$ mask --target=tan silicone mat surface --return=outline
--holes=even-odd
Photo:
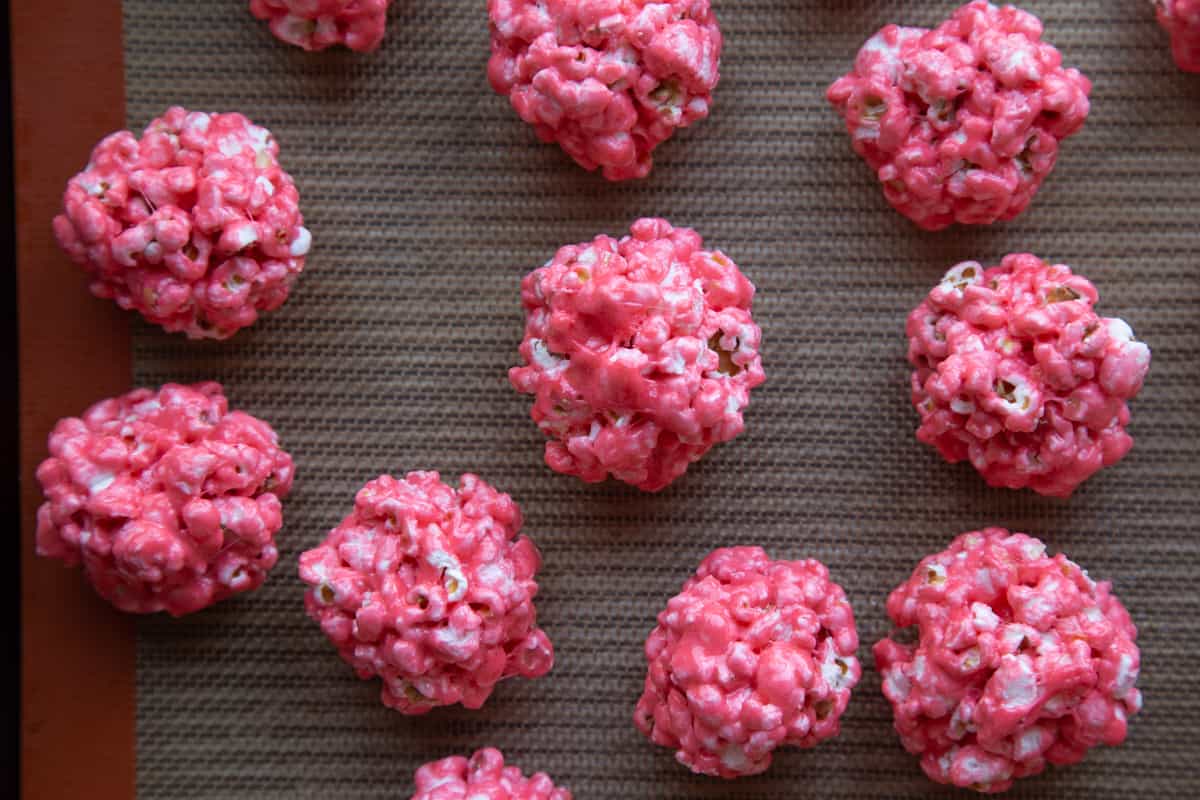
[[[125,0],[129,125],[139,128],[170,104],[243,112],[278,135],[316,245],[287,306],[225,344],[199,344],[139,325],[134,340],[137,384],[219,378],[235,405],[271,421],[298,462],[298,481],[285,509],[280,563],[263,589],[182,620],[147,618],[139,628],[139,787],[143,798],[406,798],[415,766],[432,759],[493,744],[527,771],[546,770],[580,798],[830,798],[951,796],[926,780],[893,732],[868,647],[889,629],[882,602],[923,556],[962,531],[995,524],[1034,533],[1114,584],[1139,625],[1146,706],[1122,748],[1094,751],[1085,763],[1023,782],[1013,796],[1066,798],[1199,797],[1200,607],[1196,589],[1200,485],[1200,79],[1175,72],[1148,2],[1028,0],[1067,59],[1094,79],[1093,112],[1029,212],[1013,224],[923,234],[887,206],[822,95],[868,35],[891,20],[930,26],[952,10],[952,2],[821,2],[817,0],[724,0],[716,5],[727,39],[713,116],[659,148],[655,170],[646,181],[614,186],[576,167],[555,147],[542,145],[485,82],[488,39],[484,0],[396,0],[381,52],[308,54],[276,42],[239,0]],[[757,286],[768,382],[754,394],[745,435],[717,449],[661,495],[557,476],[541,464],[542,439],[505,377],[522,333],[518,281],[562,244],[625,231],[634,218],[650,214],[693,227],[735,259]],[[504,682],[481,712],[450,709],[410,720],[379,704],[376,683],[358,681],[304,614],[295,559],[349,511],[357,487],[379,474],[420,468],[476,472],[516,498],[544,555],[538,616],[557,647],[556,669],[542,680]],[[1125,317],[1154,350],[1150,377],[1133,407],[1136,448],[1122,464],[1095,477],[1067,502],[987,488],[968,466],[951,466],[914,440],[903,329],[905,315],[950,264],[1025,250],[1071,264],[1100,286],[1102,313]],[[810,751],[782,751],[768,774],[731,783],[691,776],[635,731],[630,718],[645,675],[641,647],[659,609],[711,548],[757,542],[779,558],[819,557],[847,589],[858,617],[864,673],[837,739]]]

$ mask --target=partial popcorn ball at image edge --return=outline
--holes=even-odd
[[[855,654],[858,642],[853,613],[842,587],[830,580],[827,568],[818,561],[772,561],[760,547],[736,547],[713,551],[658,617],[658,624],[644,646],[649,669],[634,718],[636,726],[655,743],[675,750],[676,760],[697,773],[728,778],[761,773],[771,765],[773,751],[779,746],[811,747],[838,734],[841,719],[862,671]]]
[[[888,203],[923,229],[939,230],[953,223],[984,224],[1013,219],[1027,207],[1056,162],[1061,141],[1079,132],[1088,114],[1091,82],[1076,69],[1063,69],[1059,51],[1041,40],[1042,24],[1036,17],[1009,5],[1000,7],[979,0],[960,7],[949,20],[932,30],[888,25],[867,41],[858,54],[853,71],[831,85],[826,96],[845,120],[854,150],[874,169]]]
[[[385,34],[388,7],[393,0],[250,0],[249,8],[254,17],[268,22],[272,34],[282,41],[309,51],[320,51],[335,45],[342,45],[357,52],[371,52],[378,48]]]
[[[472,709],[480,707],[500,680],[517,675],[532,678],[546,674],[553,665],[553,650],[547,635],[536,626],[535,598],[540,555],[530,539],[518,535],[522,517],[515,502],[474,475],[463,474],[458,490],[442,482],[437,472],[411,472],[402,480],[385,475],[367,483],[356,495],[354,511],[317,546],[300,557],[300,576],[309,587],[304,600],[308,613],[362,679],[382,678],[381,702],[405,714],[423,714],[439,706],[457,703]]]
[[[163,611],[175,616],[191,613],[261,585],[279,556],[273,538],[282,525],[281,499],[288,494],[294,477],[291,457],[279,448],[275,432],[264,422],[242,412],[230,411],[219,384],[211,382],[187,386],[168,384],[157,390],[141,389],[93,405],[81,417],[60,420],[49,436],[50,456],[38,466],[37,477],[46,500],[37,511],[37,554],[82,567],[94,590],[121,611],[140,613]]]
[[[1200,0],[1152,0],[1155,6],[1158,20],[1170,36],[1171,51],[1176,64],[1183,71],[1200,74]]]
[[[292,284],[302,270],[312,240],[298,207],[299,196],[291,177],[278,165],[278,144],[270,132],[236,113],[208,114],[174,107],[148,125],[140,140],[127,130],[110,135],[96,146],[86,167],[69,181],[63,199],[64,211],[53,220],[54,233],[62,249],[88,272],[92,294],[142,314],[149,322],[194,338],[224,339],[255,322],[260,313],[276,309],[286,301]]]
[[[1128,719],[1142,708],[1142,695],[1135,687],[1140,665],[1136,627],[1107,582],[1098,583],[1063,555],[1047,556],[1044,543],[1026,535],[995,528],[959,535],[946,551],[924,558],[909,580],[890,594],[886,611],[898,628],[917,627],[918,643],[909,645],[888,637],[875,644],[874,656],[901,740],[908,752],[920,756],[922,768],[933,781],[986,792],[1003,792],[1017,779],[1042,772],[1047,764],[1066,765],[1081,761],[1090,747],[1119,745],[1126,737]]]
[[[719,75],[722,36],[708,0],[665,0],[661,2],[602,0],[545,3],[540,0],[488,0],[492,53],[488,67],[488,79],[496,92],[507,97],[520,118],[532,125],[541,141],[558,143],[579,165],[588,170],[601,169],[605,178],[614,181],[645,177],[652,168],[652,151],[676,131],[708,116]]]
[[[1064,265],[1051,265],[1030,254],[1007,255],[1000,266],[986,269],[976,262],[965,262],[952,268],[907,319],[908,359],[913,366],[910,397],[921,419],[916,438],[935,447],[951,463],[968,460],[991,486],[1018,489],[1027,487],[1043,495],[1066,497],[1097,470],[1118,462],[1134,445],[1125,429],[1131,418],[1127,403],[1140,391],[1150,363],[1150,350],[1122,319],[1099,317],[1093,309],[1099,294],[1090,282]]]
[[[733,439],[741,432],[751,389],[765,381],[759,350],[761,334],[750,313],[755,288],[722,252],[705,250],[700,236],[688,228],[675,228],[663,219],[641,219],[633,224],[631,234],[619,240],[600,234],[593,241],[562,247],[548,264],[526,275],[521,286],[527,325],[519,353],[526,364],[509,370],[510,381],[518,391],[535,396],[531,416],[546,436],[545,461],[550,468],[593,483],[611,476],[647,491],[658,491],[672,482],[715,444]]]
[[[572,794],[569,790],[555,786],[551,778],[544,773],[539,772],[527,778],[518,767],[506,765],[502,753],[494,748],[485,748],[475,752],[470,758],[454,756],[423,765],[416,773],[416,792],[410,800],[531,800],[572,800]]]

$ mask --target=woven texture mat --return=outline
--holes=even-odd
[[[409,797],[413,769],[429,760],[494,744],[526,771],[545,770],[581,798],[919,797],[954,794],[927,781],[895,736],[868,647],[889,630],[883,600],[924,554],[943,548],[954,534],[992,524],[1035,533],[1114,585],[1139,625],[1146,704],[1124,747],[1094,751],[1084,764],[1020,782],[1014,797],[1200,797],[1200,675],[1193,652],[1200,637],[1196,535],[1200,511],[1200,79],[1175,72],[1147,2],[1028,0],[1067,60],[1094,79],[1093,112],[1029,212],[1012,224],[926,235],[890,209],[823,98],[825,86],[849,66],[860,43],[888,21],[935,25],[953,3],[726,0],[716,4],[727,42],[713,115],[660,148],[649,180],[614,186],[575,167],[556,147],[542,145],[485,81],[488,38],[483,0],[396,0],[382,51],[364,56],[336,50],[313,56],[276,42],[239,0],[125,0],[128,118],[137,131],[169,105],[243,112],[277,134],[316,246],[288,305],[227,343],[192,343],[140,325],[135,336],[136,383],[219,379],[236,406],[271,421],[298,462],[297,488],[286,504],[280,564],[263,589],[183,620],[147,619],[139,630],[139,787],[143,798]],[[566,243],[625,232],[633,218],[655,214],[692,227],[733,257],[757,286],[768,382],[754,393],[744,436],[713,451],[667,491],[651,496],[614,483],[590,486],[545,469],[528,402],[506,384],[522,331],[518,280]],[[410,720],[380,705],[377,682],[359,682],[303,611],[295,559],[349,512],[356,489],[374,476],[411,470],[474,471],[515,497],[544,556],[538,616],[557,647],[556,669],[542,680],[507,680],[480,712],[452,708]],[[903,319],[948,266],[971,257],[994,265],[1004,253],[1027,250],[1071,264],[1099,285],[1102,313],[1126,318],[1154,350],[1150,377],[1133,407],[1136,447],[1124,463],[1093,478],[1067,502],[987,488],[969,466],[950,466],[913,438],[916,418],[908,400]],[[848,591],[858,618],[864,673],[837,739],[810,751],[781,750],[767,775],[728,782],[692,776],[635,731],[630,718],[644,678],[642,643],[661,607],[711,548],[760,543],[777,558],[818,557]]]

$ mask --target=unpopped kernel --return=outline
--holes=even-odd
[[[1200,73],[1200,0],[1154,0],[1159,22],[1170,35],[1172,53],[1176,63],[1180,69],[1189,72]]]
[[[921,757],[921,766],[932,780],[985,792],[1004,792],[1015,779],[1040,773],[1048,764],[1063,765],[1081,761],[1090,747],[1120,744],[1126,738],[1127,719],[1141,709],[1142,697],[1135,685],[1140,670],[1135,625],[1107,582],[1097,583],[1063,555],[1047,556],[1044,543],[1028,535],[993,528],[959,535],[947,550],[923,559],[909,580],[890,594],[886,611],[899,629],[917,625],[918,642],[911,646],[886,637],[874,646],[874,657],[895,716],[895,726],[907,751]]]
[[[779,746],[811,747],[838,734],[839,722],[862,671],[855,655],[858,643],[853,613],[842,588],[830,580],[826,566],[814,560],[773,562],[760,547],[734,547],[713,551],[658,617],[658,625],[646,641],[645,652],[649,667],[644,690],[635,713],[636,726],[656,743],[676,750],[676,760],[698,773],[729,778],[760,773],[770,766],[773,751]]]
[[[519,351],[526,365],[510,369],[510,381],[519,392],[535,395],[532,417],[546,435],[545,460],[552,469],[596,483],[609,475],[649,491],[661,490],[717,443],[730,440],[741,432],[750,390],[765,381],[759,350],[761,334],[750,313],[754,287],[723,252],[704,250],[700,235],[688,228],[674,228],[663,219],[640,219],[620,242],[602,234],[590,242],[562,247],[550,262],[525,276],[521,288],[527,328]]]
[[[366,52],[376,50],[384,37],[387,11],[392,0],[250,0],[249,10],[257,19],[269,21],[270,30],[278,39],[309,51],[319,51],[335,45],[343,45],[352,50]]]
[[[37,554],[60,559],[69,565],[79,564],[98,593],[122,611],[141,613],[164,611],[179,617],[260,586],[278,558],[273,536],[282,526],[281,499],[289,492],[294,475],[291,457],[279,448],[275,432],[265,423],[243,412],[230,412],[220,384],[211,382],[187,386],[168,384],[158,390],[142,389],[92,405],[80,418],[60,419],[49,437],[50,456],[38,466],[37,476],[46,499],[37,512]]]
[[[476,751],[470,758],[454,756],[423,765],[416,773],[416,792],[410,800],[572,800],[572,794],[568,789],[556,787],[546,774],[540,772],[526,778],[518,767],[505,765],[503,754],[493,747]]]
[[[1126,429],[1131,416],[1126,402],[1139,392],[1150,363],[1150,351],[1122,319],[1098,317],[1093,309],[1099,295],[1093,284],[1064,265],[1051,265],[1030,254],[1007,255],[1000,266],[986,269],[975,261],[955,265],[907,319],[908,359],[913,364],[912,401],[922,419],[916,438],[936,447],[950,463],[968,459],[990,485],[1015,489],[1028,487],[1044,495],[1066,496],[1095,471],[1119,461],[1134,444]]]
[[[469,708],[480,708],[499,680],[516,675],[533,678],[548,673],[554,660],[551,642],[537,625],[533,599],[538,589],[534,576],[540,565],[540,555],[528,537],[516,537],[522,518],[514,501],[472,474],[463,475],[458,490],[443,483],[436,472],[411,472],[402,480],[385,475],[367,483],[356,495],[354,511],[317,547],[300,556],[300,576],[310,587],[305,596],[306,610],[361,678],[381,677],[383,703],[406,714],[423,714],[438,706],[460,703]]]
[[[891,25],[882,29],[860,49],[853,71],[836,81],[828,90],[828,98],[845,120],[855,150],[875,170],[888,202],[922,228],[935,231],[954,223],[985,224],[1014,218],[1026,208],[1055,163],[1060,141],[1079,131],[1089,112],[1090,81],[1075,69],[1062,69],[1060,52],[1041,40],[1042,24],[1035,16],[1011,6],[998,7],[982,0],[960,7],[949,20],[932,30]]]
[[[71,179],[64,194],[64,210],[52,224],[60,246],[90,274],[93,295],[115,300],[120,307],[139,311],[146,319],[172,332],[184,332],[191,338],[226,338],[255,322],[260,312],[272,310],[285,303],[292,283],[303,268],[311,240],[298,207],[298,191],[277,160],[278,144],[269,132],[236,113],[209,114],[173,107],[146,128],[140,141],[129,130],[109,135],[97,145],[86,168]]]
[[[512,106],[544,142],[557,142],[585,170],[600,168],[607,179],[616,181],[647,176],[652,166],[651,152],[677,130],[707,116],[718,79],[722,36],[708,0],[488,0],[493,45],[487,73],[495,92],[509,97]]]

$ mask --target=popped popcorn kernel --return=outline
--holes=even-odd
[[[268,21],[271,32],[283,42],[300,47],[307,51],[319,51],[335,45],[342,45],[357,52],[368,52],[376,50],[384,37],[387,11],[392,0],[250,0],[249,10],[258,19]]]
[[[169,332],[184,332],[188,337],[224,339],[257,321],[259,313],[281,307],[303,266],[312,241],[298,207],[299,196],[293,181],[277,162],[278,145],[270,132],[236,113],[208,114],[174,107],[150,123],[139,140],[129,130],[111,134],[96,146],[86,167],[69,181],[63,199],[64,211],[53,220],[53,230],[62,249],[88,272],[92,294],[114,300],[122,309],[135,310]]]
[[[1064,69],[1060,52],[1041,40],[1042,24],[1036,17],[1012,6],[999,6],[978,0],[960,7],[951,18],[933,30],[889,25],[879,31],[860,49],[853,70],[829,86],[827,98],[845,120],[853,148],[876,172],[888,202],[923,229],[939,230],[953,223],[986,224],[1014,218],[1027,207],[1056,162],[1060,141],[1080,131],[1088,114],[1091,82],[1076,69]]]
[[[646,218],[633,223],[631,234],[618,241],[602,234],[590,242],[562,247],[550,262],[527,275],[522,282],[522,301],[526,314],[525,336],[519,350],[525,365],[510,369],[509,380],[518,391],[535,396],[531,416],[546,436],[545,461],[553,470],[598,483],[609,475],[650,492],[667,487],[716,443],[730,440],[741,432],[750,391],[765,380],[759,352],[761,333],[750,313],[755,288],[727,255],[703,249],[702,237],[688,228],[673,228],[666,220]]]
[[[1181,70],[1194,73],[1200,73],[1200,0],[1152,0],[1155,6],[1158,20],[1161,25],[1169,34],[1172,53],[1176,63]]]
[[[1126,738],[1127,720],[1141,709],[1142,695],[1135,687],[1140,664],[1136,628],[1108,582],[1093,582],[1084,570],[1061,554],[1049,557],[1042,542],[1024,534],[991,528],[959,535],[945,551],[924,558],[908,580],[889,595],[886,610],[897,628],[917,627],[918,643],[906,645],[889,636],[875,644],[874,655],[885,695],[894,710],[894,725],[906,750],[921,757],[921,767],[932,780],[987,793],[1006,791],[1016,779],[1042,772],[1047,764],[1064,765],[1081,761],[1092,746],[1120,744]],[[935,586],[927,578],[934,571],[946,577]]]
[[[913,367],[910,397],[921,419],[916,438],[933,446],[951,463],[968,459],[991,486],[1018,489],[1027,487],[1043,495],[1066,497],[1095,472],[1122,459],[1134,444],[1126,429],[1131,416],[1126,402],[1139,393],[1150,363],[1150,350],[1121,319],[1098,317],[1093,308],[1099,297],[1094,285],[1065,265],[1045,263],[1029,253],[1006,256],[1000,266],[986,269],[974,261],[955,266],[908,317],[906,331],[909,341],[908,358]]]
[[[557,787],[545,773],[538,772],[527,778],[518,767],[506,765],[502,753],[493,747],[477,750],[470,758],[454,756],[425,764],[416,771],[416,792],[410,800],[572,800],[572,793],[564,788]]]
[[[293,459],[279,448],[275,432],[264,422],[242,412],[230,411],[218,382],[189,385],[166,384],[157,390],[141,389],[93,404],[81,417],[59,420],[49,437],[49,456],[35,472],[46,500],[37,511],[36,549],[39,555],[59,559],[69,566],[82,564],[85,576],[99,594],[122,611],[137,613],[165,611],[174,616],[189,614],[261,585],[279,557],[273,538],[282,525],[281,499],[289,493],[293,478]]]
[[[412,716],[455,702],[473,709],[482,706],[499,680],[516,675],[532,678],[547,674],[553,663],[553,649],[547,635],[537,627],[533,599],[538,589],[534,576],[540,565],[540,555],[528,537],[517,537],[522,515],[514,501],[474,475],[464,474],[457,489],[442,482],[437,472],[410,472],[402,481],[386,474],[367,483],[356,495],[354,511],[332,530],[321,545],[301,554],[299,575],[310,587],[304,596],[307,612],[361,678],[381,677],[383,704]]]
[[[722,36],[708,0],[488,0],[492,53],[488,67],[489,82],[497,93],[508,97],[516,113],[533,127],[541,141],[558,143],[578,164],[589,171],[600,168],[605,178],[614,181],[645,177],[652,167],[652,151],[677,130],[707,116],[718,79]]]
[[[736,547],[714,550],[658,616],[658,624],[645,643],[648,674],[634,717],[637,728],[655,743],[675,750],[676,759],[694,772],[728,779],[763,772],[771,765],[773,751],[780,746],[811,747],[838,734],[842,715],[862,672],[855,654],[858,641],[852,609],[841,587],[830,580],[827,568],[817,560],[772,561],[760,547]]]

